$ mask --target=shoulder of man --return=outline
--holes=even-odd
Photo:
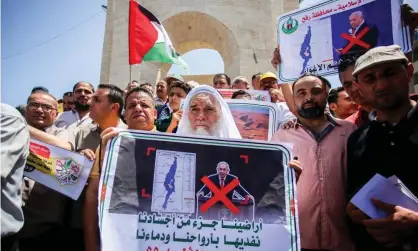
[[[338,124],[341,127],[348,133],[350,134],[358,128],[355,124],[350,121],[346,120],[338,119],[339,118],[334,118],[334,119]]]
[[[9,105],[1,103],[1,117],[13,117],[19,120],[20,120],[26,124],[27,124],[25,119],[24,118],[19,112],[17,109]]]

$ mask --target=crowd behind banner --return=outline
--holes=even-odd
[[[386,213],[387,217],[378,219],[369,217],[349,201],[376,173],[386,177],[397,176],[414,195],[418,197],[418,185],[415,171],[418,166],[415,156],[418,151],[418,96],[409,94],[409,85],[414,71],[410,55],[404,55],[399,45],[372,48],[355,54],[342,56],[337,70],[342,87],[332,88],[328,80],[318,75],[305,73],[292,83],[280,84],[275,74],[267,69],[250,77],[238,76],[232,79],[226,73],[216,74],[213,78],[213,87],[200,85],[194,81],[186,82],[179,75],[170,75],[154,84],[131,81],[123,91],[115,85],[102,84],[95,87],[90,83],[82,81],[75,84],[72,90],[57,99],[43,86],[34,87],[25,104],[15,108],[1,103],[1,160],[2,190],[1,240],[2,250],[100,250],[100,237],[98,233],[98,193],[104,150],[107,142],[118,134],[120,129],[127,129],[183,135],[196,135],[240,139],[242,136],[227,104],[217,89],[234,89],[231,99],[252,100],[249,90],[267,91],[270,96],[269,102],[277,107],[279,128],[270,141],[291,143],[293,160],[288,164],[297,174],[297,209],[302,250],[330,250],[334,251],[369,250],[418,250],[418,212],[396,205],[388,204],[382,199],[372,201],[373,205]],[[29,143],[31,139],[81,154],[95,162],[80,198],[74,200],[24,176],[23,172],[29,152]],[[286,58],[280,58],[280,47],[276,47],[272,56],[272,64],[275,70]],[[418,23],[416,13],[409,12],[410,27]],[[245,121],[243,128],[250,128],[252,121]]]

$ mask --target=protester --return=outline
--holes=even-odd
[[[358,109],[358,105],[353,102],[343,87],[336,87],[338,88],[331,89],[328,96],[328,102],[329,108],[334,116],[337,118],[341,119],[345,119],[355,113]]]
[[[354,68],[355,63],[359,55],[353,55],[344,57],[338,67],[339,74],[339,78],[341,82],[343,87],[351,99],[355,103],[359,106],[359,110],[350,116],[345,119],[353,123],[359,127],[364,124],[369,122],[368,116],[372,109],[371,105],[366,103],[358,89],[357,84],[352,75]]]
[[[170,91],[170,87],[172,82],[175,81],[180,81],[184,82],[184,80],[179,74],[171,73],[172,74],[168,74],[166,78],[164,80],[167,84],[167,93],[171,92]]]
[[[251,95],[247,92],[243,90],[237,90],[239,91],[235,91],[232,96],[231,99],[239,99],[252,100],[252,99]]]
[[[123,92],[118,86],[103,84],[98,86],[98,88],[91,98],[89,115],[96,124],[88,124],[78,127],[75,132],[75,138],[73,143],[75,151],[80,152],[91,160],[96,158],[95,152],[100,144],[100,133],[107,128],[113,127],[126,128],[126,127],[120,119],[119,117],[122,111],[123,105]],[[84,227],[84,234],[83,232],[83,209],[86,196],[84,190],[77,201],[71,201],[67,207],[70,211],[68,216],[69,218],[71,234],[73,238],[74,245],[77,245],[81,251],[84,247],[89,250],[91,246],[95,247],[96,243],[90,241],[90,236],[95,236],[90,233],[96,231],[96,228],[89,228],[89,226]],[[87,214],[84,217],[95,217]],[[90,185],[90,181],[88,181],[88,185]]]
[[[1,166],[1,251],[7,251],[18,250],[17,243],[17,234],[24,224],[24,218],[21,206],[21,187],[26,160],[29,154],[29,134],[25,119],[21,115],[17,110],[10,106],[2,103],[0,108],[1,116]]]
[[[241,137],[228,106],[225,101],[215,89],[209,86],[200,86],[193,89],[188,95],[185,101],[182,117],[179,123],[177,134],[201,135],[225,138],[241,138]]]
[[[88,180],[88,184],[84,206],[84,215],[83,219],[84,223],[85,239],[85,251],[96,251],[100,250],[100,244],[98,226],[98,193],[100,177],[100,167],[103,161],[104,151],[107,141],[119,134],[119,130],[111,126],[102,132],[102,147],[96,151],[96,156],[100,156],[102,158],[96,158],[90,175]],[[128,127],[128,129],[150,131],[156,131],[154,124],[155,122],[157,112],[154,107],[154,99],[152,94],[147,89],[138,87],[133,89],[127,94],[125,108],[126,112],[125,117]]]
[[[271,96],[272,97],[271,102],[276,104],[278,108],[278,116],[279,126],[283,123],[290,120],[294,119],[295,117],[291,110],[289,108],[286,102],[282,102],[284,101],[280,98],[280,93],[278,93],[280,88],[278,84],[276,75],[275,74],[271,72],[267,72],[267,73],[262,74],[260,78],[260,87],[262,90],[269,91],[269,92]]]
[[[73,96],[73,93],[71,92],[65,92],[63,96],[63,102],[64,100],[63,107],[64,111],[70,111],[74,109],[75,107]]]
[[[125,97],[127,93],[131,90],[135,88],[140,86],[141,85],[137,82],[139,81],[133,80],[130,82],[129,82],[127,86],[124,90],[124,95]]]
[[[325,113],[327,95],[326,86],[328,81],[322,77],[309,74],[304,74],[292,84],[294,104],[297,111],[297,127],[279,130],[274,136],[272,141],[285,142],[293,144],[292,155],[297,157],[303,167],[303,171],[297,184],[298,213],[300,225],[301,243],[302,249],[317,250],[354,250],[345,221],[345,206],[347,202],[345,198],[346,178],[346,142],[351,132],[355,130],[355,126],[351,123],[333,118]]]
[[[377,173],[387,178],[395,174],[414,195],[418,197],[418,187],[414,173],[416,165],[416,155],[418,151],[418,109],[415,101],[411,100],[409,94],[409,83],[412,77],[414,69],[411,63],[407,59],[398,45],[377,47],[370,50],[358,59],[354,67],[353,76],[358,84],[358,88],[365,102],[371,105],[375,111],[370,113],[370,123],[361,127],[350,136],[348,143],[348,194],[350,198]],[[353,237],[359,251],[368,250],[418,250],[418,212],[411,211],[398,205],[392,205],[376,200],[371,201],[377,208],[386,212],[388,217],[380,219],[370,219],[362,212],[349,202],[346,210],[354,223],[353,228]]]
[[[160,106],[164,106],[167,102],[168,98],[167,83],[163,80],[161,80],[157,83],[156,88],[156,93],[157,95],[154,102],[155,102],[155,104],[156,108]]]
[[[252,77],[252,86],[254,90],[261,90],[259,80],[260,82],[260,78],[262,74],[262,73],[259,72],[259,73],[254,74]]]
[[[65,196],[37,182],[25,178],[22,195],[24,207],[23,207],[25,222],[23,227],[19,234],[19,249],[23,251],[28,250],[45,250],[53,249],[57,243],[66,241],[65,222],[65,207],[67,200]],[[34,130],[39,131],[68,144],[69,138],[67,131],[62,128],[58,128],[53,124],[57,114],[58,104],[56,99],[48,93],[44,92],[36,92],[29,96],[26,108],[26,121],[30,127],[31,137],[40,139],[32,135]],[[47,143],[51,143],[41,137],[40,140]],[[51,237],[54,241],[48,241]]]
[[[156,129],[161,132],[165,132],[174,133],[177,131],[177,127],[180,120],[182,116],[183,111],[180,106],[181,104],[181,100],[186,98],[187,94],[189,93],[192,88],[187,84],[183,82],[179,81],[174,81],[171,85],[170,93],[169,98],[169,102],[165,105],[159,108],[157,108],[157,112]]]
[[[249,84],[247,78],[243,76],[238,76],[240,77],[236,77],[232,82],[232,89],[237,89],[248,90],[249,88]]]
[[[229,76],[223,73],[219,73],[221,74],[216,74],[213,78],[213,87],[216,89],[231,89],[231,80]]]
[[[138,87],[144,88],[150,91],[154,97],[154,91],[153,86],[149,83],[144,83],[142,84]]]
[[[73,92],[73,99],[75,107],[73,110],[64,112],[59,115],[55,123],[56,127],[67,129],[74,124],[73,128],[85,124],[92,123],[88,113],[89,111],[89,103],[94,92],[94,87],[90,83],[84,82],[79,82],[74,85]]]

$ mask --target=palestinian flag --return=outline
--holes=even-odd
[[[177,64],[188,72],[188,67],[184,60],[180,56],[180,54],[175,51],[169,38],[164,28],[159,20],[150,12],[134,0],[130,0],[129,13],[129,65],[139,64],[143,61],[154,61],[173,64]]]

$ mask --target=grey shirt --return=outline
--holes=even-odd
[[[29,131],[26,122],[20,113],[14,108],[5,104],[1,104],[1,163],[1,234],[1,238],[18,232],[23,227],[23,213],[21,207],[21,187],[26,159],[29,153]]]

